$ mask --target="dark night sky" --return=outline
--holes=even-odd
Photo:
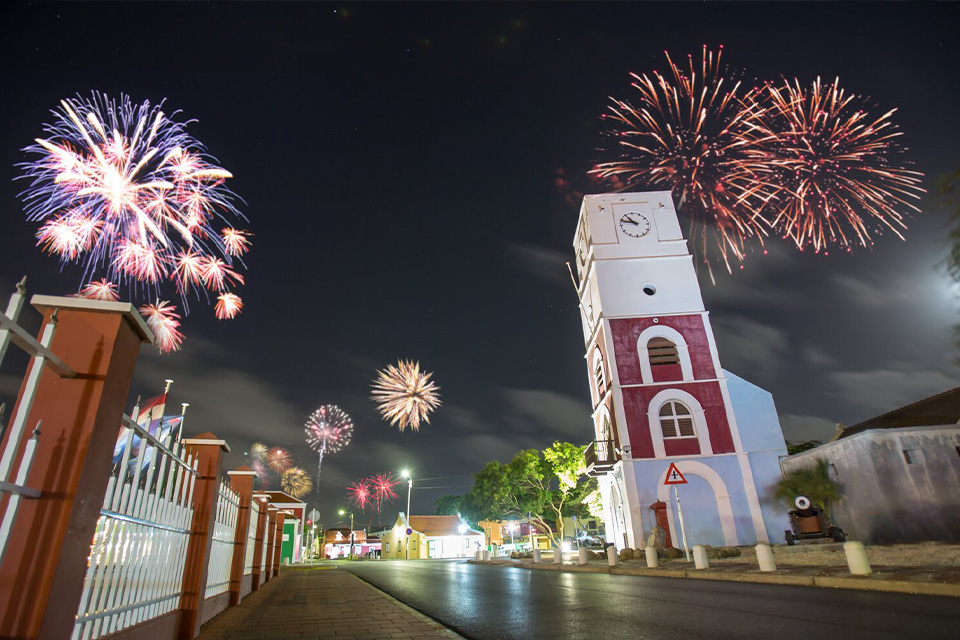
[[[26,272],[31,293],[64,294],[75,291],[80,274],[40,254],[18,198],[15,166],[59,99],[94,89],[154,101],[162,99],[198,121],[189,128],[231,172],[254,234],[241,317],[222,325],[202,306],[187,319],[184,351],[166,357],[144,348],[131,394],[156,395],[167,376],[176,380],[170,403],[191,402],[186,432],[213,431],[233,444],[233,465],[252,440],[288,446],[309,470],[314,462],[301,437],[304,416],[321,404],[337,403],[355,418],[355,444],[325,461],[319,502],[327,525],[344,499],[343,484],[360,476],[410,467],[415,477],[412,512],[430,512],[438,494],[464,492],[483,463],[557,438],[585,442],[591,438],[586,369],[575,295],[566,271],[577,214],[553,185],[559,168],[582,190],[598,190],[583,177],[599,153],[598,119],[610,95],[629,96],[628,73],[662,68],[664,48],[677,57],[722,43],[726,61],[752,79],[839,77],[846,88],[870,97],[883,110],[894,107],[911,158],[933,191],[937,177],[960,166],[956,26],[960,12],[957,4],[434,4],[5,4],[0,11],[0,216],[0,296]],[[870,251],[816,257],[773,242],[768,255],[750,255],[744,269],[703,284],[724,367],[773,392],[789,439],[827,437],[838,420],[849,424],[959,384],[949,328],[956,320],[956,296],[942,272],[944,213],[927,197],[904,242],[887,234]],[[398,433],[380,420],[367,397],[375,370],[401,357],[416,358],[436,374],[446,404],[420,433]],[[0,400],[14,395],[24,360],[10,357],[0,373]]]

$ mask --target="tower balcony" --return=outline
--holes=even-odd
[[[619,460],[621,460],[621,456],[615,445],[613,440],[603,440],[590,443],[585,451],[585,458],[587,474],[594,477],[605,474],[610,471]]]

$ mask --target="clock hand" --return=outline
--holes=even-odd
[[[625,218],[625,221],[636,226],[639,226],[639,223],[630,218]]]

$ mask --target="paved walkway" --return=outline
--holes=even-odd
[[[236,640],[302,638],[339,640],[382,639],[457,639],[458,635],[364,582],[349,572],[332,568],[283,568],[279,577],[267,583],[260,591],[248,595],[239,606],[228,609],[203,627],[198,640]]]

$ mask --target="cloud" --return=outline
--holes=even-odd
[[[845,402],[868,412],[861,419],[869,418],[936,394],[960,385],[960,380],[942,371],[923,369],[913,364],[894,360],[884,367],[865,371],[843,371],[830,374],[829,378],[835,385],[834,395]]]
[[[788,441],[795,441],[818,440],[826,442],[832,437],[836,430],[836,423],[816,416],[791,414],[785,414],[779,416],[784,438]]]
[[[768,381],[778,373],[782,365],[790,361],[789,354],[790,349],[786,332],[782,330],[745,317],[726,314],[714,320],[714,327],[717,344],[723,366],[735,373],[746,376],[752,379]]]
[[[561,284],[569,282],[569,273],[566,263],[571,257],[561,252],[539,246],[514,243],[507,243],[506,247],[508,254],[515,265],[521,270],[542,280],[556,284]]]
[[[586,401],[552,391],[528,389],[505,388],[500,390],[504,403],[504,421],[511,429],[512,434],[526,435],[539,444],[534,446],[545,447],[550,445],[554,439],[564,439],[574,442],[585,442],[592,439],[592,424],[589,407]]]
[[[827,351],[814,345],[806,345],[803,350],[803,357],[811,365],[827,367],[833,367],[838,364],[838,360]]]
[[[834,273],[828,278],[836,290],[836,299],[849,305],[867,310],[874,310],[916,302],[922,293],[922,288],[917,287],[916,282],[902,274],[891,273],[885,274],[865,274],[854,276],[847,273]]]

